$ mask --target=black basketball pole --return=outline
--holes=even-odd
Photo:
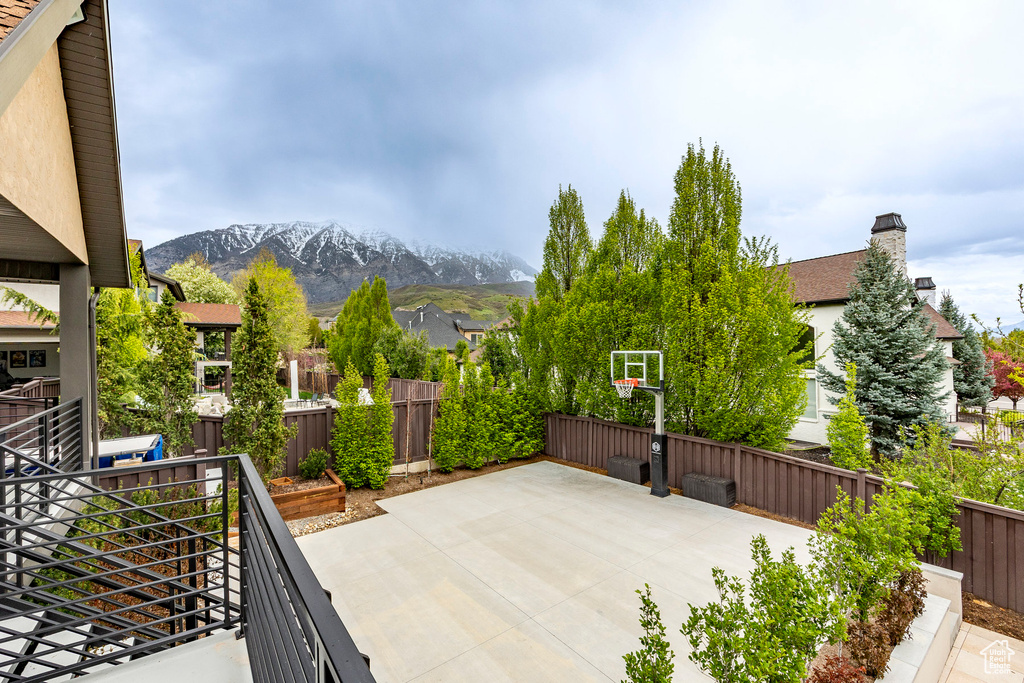
[[[668,479],[667,438],[664,426],[664,391],[655,391],[655,430],[651,438],[651,450],[650,454],[651,470],[651,495],[659,497],[665,497],[669,496]]]

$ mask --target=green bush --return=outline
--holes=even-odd
[[[307,479],[319,479],[324,476],[329,464],[329,457],[327,452],[322,449],[311,449],[305,458],[299,463],[298,467],[300,475]]]
[[[443,386],[439,403],[439,414],[435,423],[432,435],[433,445],[433,456],[441,472],[451,472],[463,460],[466,447],[466,413],[463,396],[460,387],[459,369],[451,358],[445,360],[443,375]]]
[[[720,600],[700,608],[690,607],[691,615],[680,631],[687,637],[692,648],[689,658],[716,681],[763,681],[799,683],[806,674],[806,666],[825,642],[837,642],[842,636],[845,623],[842,603],[836,599],[831,587],[817,572],[807,570],[796,563],[792,547],[784,552],[779,561],[773,560],[765,538],[759,534],[751,541],[751,552],[755,565],[749,580],[749,601],[745,599],[746,589],[739,578],[726,576],[723,570],[715,566],[712,572]]]
[[[651,597],[651,587],[645,583],[644,591],[636,590],[641,599],[641,612],[640,623],[645,633],[640,639],[641,649],[623,656],[626,666],[628,683],[669,683],[674,669],[674,652],[670,649],[665,628],[661,620],[660,611]]]
[[[869,469],[873,463],[868,444],[868,429],[856,403],[856,383],[857,365],[849,362],[846,367],[845,394],[839,401],[836,414],[832,416],[827,427],[827,434],[831,452],[831,460],[836,466],[851,470],[862,468]]]

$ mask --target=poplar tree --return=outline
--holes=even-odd
[[[392,314],[387,291],[387,284],[384,278],[375,277],[372,284],[365,279],[358,289],[352,291],[338,315],[326,340],[329,355],[340,373],[350,360],[362,374],[368,376],[373,374],[375,357],[375,347],[386,329],[397,327]]]
[[[537,278],[537,296],[550,296],[557,300],[571,289],[582,274],[592,247],[581,198],[571,185],[564,191],[560,184],[558,197],[549,211],[550,230],[544,244],[542,273]]]
[[[805,367],[799,342],[807,321],[806,311],[791,301],[789,270],[778,264],[777,250],[765,240],[741,239],[741,192],[729,162],[717,145],[709,156],[704,149],[691,144],[675,176],[676,197],[670,214],[661,283],[666,376],[669,384],[666,409],[670,430],[723,441],[740,441],[764,448],[780,448],[805,405],[805,383],[801,373]]]
[[[265,483],[279,474],[285,462],[287,441],[296,435],[297,424],[287,429],[284,424],[283,403],[287,391],[276,382],[278,345],[269,317],[266,299],[255,278],[250,278],[245,288],[242,312],[242,325],[233,345],[232,379],[232,406],[225,419],[224,436],[230,452],[248,454]]]
[[[990,365],[985,356],[982,340],[967,318],[956,305],[950,293],[946,290],[942,297],[938,311],[964,338],[952,341],[952,355],[959,363],[953,365],[954,391],[960,404],[967,406],[985,407],[991,401],[995,379]]]
[[[183,448],[193,444],[192,427],[197,418],[193,396],[195,380],[196,331],[184,325],[181,311],[176,307],[174,297],[165,289],[158,305],[147,315],[148,327],[152,330],[151,353],[140,365],[139,372],[138,393],[142,409],[139,417],[140,427],[146,432],[162,434],[167,451],[173,455],[181,455]]]
[[[851,363],[856,364],[858,376],[856,399],[859,410],[869,425],[873,455],[891,457],[900,449],[906,434],[912,434],[914,426],[944,419],[940,404],[948,395],[941,393],[943,375],[948,366],[943,349],[936,341],[934,328],[924,310],[925,302],[917,298],[915,287],[898,268],[885,250],[872,242],[856,271],[856,280],[850,290],[850,298],[834,328],[833,354],[839,368]],[[834,394],[843,395],[846,378],[819,364],[818,375],[823,387]],[[830,403],[837,404],[840,399],[829,396]]]

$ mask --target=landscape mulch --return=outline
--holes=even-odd
[[[1007,635],[1020,640],[1024,640],[1024,614],[996,606],[965,590],[962,595],[964,621],[1000,633]]]
[[[335,483],[326,476],[318,479],[305,479],[297,476],[292,478],[293,482],[292,484],[270,486],[269,494],[275,495],[288,493],[333,485]]]

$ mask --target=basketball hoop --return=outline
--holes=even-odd
[[[639,380],[635,378],[627,378],[625,379],[619,379],[614,381],[613,384],[618,394],[621,399],[628,399],[635,388],[639,386]]]

